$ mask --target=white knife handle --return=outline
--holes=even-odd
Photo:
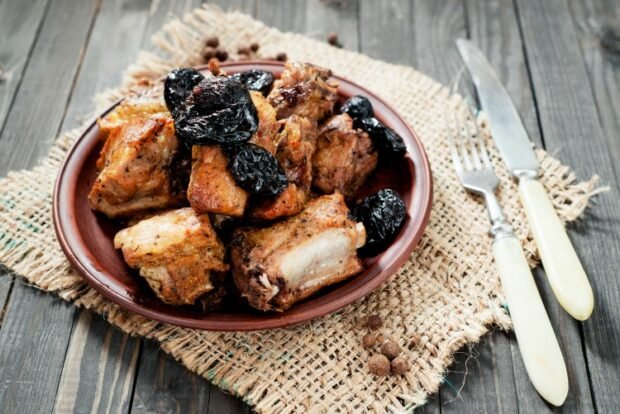
[[[524,178],[519,180],[519,193],[542,260],[545,271],[554,294],[561,306],[574,318],[582,321],[588,319],[593,311],[594,303],[593,292],[583,267],[568,237],[565,229],[548,197],[544,188],[538,180]]]
[[[562,405],[568,395],[568,379],[565,363],[557,340],[521,246],[515,236],[496,239],[493,243],[493,252],[508,305],[511,318],[521,354],[530,379],[535,388],[544,399],[556,406]]]

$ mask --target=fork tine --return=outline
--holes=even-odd
[[[478,132],[476,127],[476,123],[475,116],[466,108],[467,117],[466,115],[466,127],[467,133],[466,137],[467,141],[471,148],[472,157],[474,166],[476,170],[481,170],[482,166],[481,159],[479,155],[479,151],[476,144],[479,142],[477,142]]]
[[[458,147],[460,147],[460,152],[466,171],[469,171],[473,169],[472,162],[469,155],[469,151],[467,147],[467,131],[465,127],[458,117],[457,113],[453,114],[456,125],[459,125],[457,136],[458,136]]]
[[[452,122],[449,121],[445,123],[449,126],[448,137],[447,142],[451,152],[452,159],[456,172],[460,176],[463,171],[463,167],[460,158],[455,139],[455,135],[457,135],[457,128],[456,117],[453,112],[452,117],[453,118]]]
[[[476,119],[475,118],[473,123],[474,129],[474,135],[473,135],[475,143],[478,149],[477,151],[480,157],[484,163],[486,168],[492,170],[493,168],[486,146],[486,141],[480,129]]]

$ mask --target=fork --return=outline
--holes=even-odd
[[[568,393],[568,380],[566,368],[562,353],[521,246],[505,216],[495,194],[500,180],[495,173],[486,146],[486,141],[482,138],[475,118],[469,115],[470,111],[465,109],[467,121],[459,126],[458,116],[454,113],[453,123],[447,122],[451,129],[448,134],[448,141],[454,166],[461,183],[467,191],[484,197],[491,225],[490,235],[493,239],[492,249],[520,350],[522,358],[531,381],[535,388],[542,397],[553,405],[560,406],[565,400]]]

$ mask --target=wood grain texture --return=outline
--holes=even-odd
[[[442,413],[460,413],[464,412],[479,413],[512,413],[517,412],[517,396],[513,372],[513,367],[511,355],[511,343],[515,340],[513,335],[509,336],[502,332],[495,332],[484,337],[480,343],[463,348],[455,356],[455,363],[449,368],[447,376],[441,391]]]
[[[126,413],[132,397],[135,372],[140,348],[138,340],[122,334],[115,328],[102,320],[100,316],[84,311],[79,314],[72,332],[65,359],[62,375],[55,399],[54,412],[59,413],[77,412],[82,413]]]
[[[208,381],[194,373],[188,371],[161,351],[156,343],[146,341],[143,346],[143,351],[140,360],[140,368],[137,375],[135,391],[131,412],[137,414],[169,412],[186,413],[203,413],[208,412],[211,387]]]
[[[28,2],[19,0],[4,0],[0,5],[0,105],[0,132],[3,125],[21,81],[24,70],[28,63],[32,49],[47,10],[48,0],[33,0]]]
[[[582,179],[596,172],[614,189],[618,189],[609,148],[606,143],[582,54],[577,41],[577,36],[567,4],[562,1],[544,1],[528,2],[517,0],[523,38],[545,144],[549,152],[559,151],[556,156],[573,167]],[[593,316],[583,324],[584,344],[595,408],[601,412],[620,412],[620,401],[617,397],[617,386],[620,382],[620,310],[617,305],[620,294],[620,279],[610,276],[619,274],[620,265],[615,254],[602,254],[602,252],[620,252],[620,238],[617,231],[620,214],[620,198],[612,194],[604,194],[596,198],[595,205],[586,219],[569,228],[571,238],[593,285],[596,303]]]
[[[73,330],[79,337],[72,335],[70,347],[66,357],[60,386],[56,398],[56,411],[105,412],[127,412],[131,405],[142,340],[124,334],[112,327],[99,317],[90,317],[87,310],[79,310]],[[151,1],[113,0],[104,0],[96,22],[94,26],[62,129],[66,130],[78,126],[94,108],[94,95],[119,84],[126,67],[137,58],[140,49],[146,47],[152,34],[159,28],[170,14],[187,12],[196,2]]]
[[[17,280],[11,294],[0,335],[0,398],[3,413],[29,413],[50,412],[54,404],[54,397],[58,386],[73,320],[74,309],[72,305],[50,295],[27,286]]]
[[[620,179],[620,125],[620,62],[620,0],[592,0],[580,1],[570,0],[569,4],[583,58],[601,123],[611,155],[617,180]]]
[[[10,272],[9,272],[4,269],[0,268],[0,329],[1,329],[3,321],[7,303],[13,283],[13,278]]]
[[[405,0],[389,0],[385,1],[359,0],[359,39],[360,51],[372,57],[394,63],[415,64],[414,29],[411,22],[413,10],[413,2]]]
[[[96,4],[92,1],[78,8],[71,0],[51,0],[47,14],[20,85],[20,90],[13,103],[7,117],[5,126],[0,137],[0,174],[4,175],[8,170],[32,166],[36,160],[45,154],[59,130],[85,45],[96,14]]]
[[[123,72],[137,57],[141,47],[151,8],[151,0],[102,0],[98,17],[93,27],[89,42],[85,51],[81,67],[62,126],[63,131],[78,127],[88,118],[94,115],[93,111],[95,107],[94,100],[95,96],[109,88],[116,87],[121,83]]]
[[[491,1],[469,0],[466,3],[470,37],[479,46],[499,75],[502,82],[506,87],[522,118],[532,141],[539,146],[543,146],[534,99],[530,87],[530,83],[516,14],[511,0],[495,0]],[[561,310],[550,289],[543,270],[539,268],[535,273],[541,295],[545,304],[557,337],[562,347],[568,371],[571,390],[564,406],[569,410],[584,412],[591,408],[591,399],[587,377],[587,370],[583,353],[578,323]],[[520,354],[518,344],[511,334],[509,348],[503,348],[504,354],[494,356],[499,359],[512,357],[513,379],[506,378],[516,389],[516,402],[518,406],[512,406],[513,400],[508,394],[503,392],[498,395],[498,401],[507,397],[507,413],[517,408],[526,412],[540,412],[549,411],[549,407],[537,394],[530,382]],[[510,388],[510,384],[506,384],[504,388]]]
[[[12,104],[0,140],[0,174],[4,175],[9,169],[31,167],[37,158],[46,152],[62,121],[66,105],[96,11],[96,3],[90,3],[76,8],[73,2],[68,0],[52,0],[21,81],[19,92]],[[4,315],[3,326],[0,332],[0,395],[4,412],[38,412],[51,410],[61,373],[75,311],[73,307],[51,296],[32,289],[20,282],[15,284]],[[24,2],[21,7],[30,6]],[[72,30],[64,30],[70,25]]]

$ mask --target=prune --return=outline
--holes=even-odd
[[[237,184],[251,195],[259,198],[268,197],[274,197],[283,191],[288,186],[288,180],[285,173],[274,156],[269,152],[256,144],[246,143],[228,150],[229,162],[228,167]]]
[[[258,114],[248,91],[239,81],[225,77],[210,77],[203,80],[193,88],[191,93],[182,105],[183,109],[173,113],[176,133],[179,138],[187,143],[200,145],[217,144],[224,146],[236,145],[249,140],[258,128]]]
[[[174,154],[168,167],[170,186],[172,195],[175,196],[186,193],[189,181],[191,169],[191,149],[187,147],[181,142]]]
[[[270,72],[262,70],[253,69],[248,71],[234,74],[229,77],[238,80],[243,84],[250,90],[260,91],[264,95],[268,94],[273,84],[274,80],[273,74]]]
[[[341,107],[341,112],[346,113],[354,119],[360,119],[369,118],[374,116],[374,113],[371,102],[365,97],[360,95],[356,95],[348,99]]]
[[[165,79],[164,88],[164,97],[167,108],[171,113],[175,113],[190,94],[192,90],[204,77],[201,73],[192,68],[178,68],[172,70]]]
[[[353,215],[357,221],[361,222],[365,225],[367,242],[364,248],[365,251],[372,252],[385,248],[390,241],[392,241],[404,223],[406,215],[405,204],[396,192],[390,189],[382,189],[366,198],[354,208]]]
[[[394,130],[386,126],[374,117],[362,119],[354,123],[355,127],[366,131],[372,140],[374,145],[378,150],[383,159],[395,159],[403,157],[407,150],[404,142],[401,136],[397,134]]]

